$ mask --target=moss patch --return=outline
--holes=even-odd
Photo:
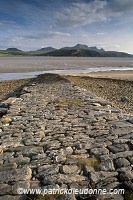
[[[78,162],[77,161],[77,165],[80,169],[81,168],[86,165],[86,166],[91,167],[92,167],[96,170],[98,171],[100,168],[100,163],[102,163],[98,160],[94,159],[90,158],[92,159],[83,159]]]

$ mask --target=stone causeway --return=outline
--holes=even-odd
[[[133,192],[133,173],[132,169],[133,165],[133,115],[124,113],[118,108],[111,107],[110,103],[87,90],[76,86],[60,75],[46,74],[44,78],[40,77],[34,79],[23,88],[18,97],[11,97],[1,102],[0,116],[1,114],[0,124],[0,200],[24,200],[28,199],[27,194],[18,194],[18,188],[33,189],[39,188],[42,189],[54,188],[101,189],[124,189],[126,194],[103,194],[80,194],[59,196],[54,198],[60,200],[78,200],[82,199],[99,200],[122,200],[127,199],[125,195]]]

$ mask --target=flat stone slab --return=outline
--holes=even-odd
[[[19,181],[30,180],[32,176],[32,172],[30,168],[26,167],[25,167],[21,169],[15,169],[7,171],[0,172],[0,183],[5,183],[12,182],[16,181],[15,182]]]

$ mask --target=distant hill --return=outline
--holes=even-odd
[[[101,54],[95,51],[82,49],[77,50],[73,49],[75,50],[60,49],[46,54],[43,55],[48,56],[69,56],[84,57],[99,57],[100,55]]]
[[[103,48],[99,49],[95,46],[93,47],[88,47],[90,51],[91,50],[96,51],[100,53],[106,52],[105,51]]]
[[[52,47],[47,47],[39,49],[38,48],[37,52],[48,53],[56,50],[58,50]]]
[[[16,48],[9,48],[7,49],[6,50],[6,51],[19,52],[21,52],[21,50]]]
[[[88,50],[88,46],[86,45],[78,44],[72,47],[64,47],[60,49],[62,50],[80,50],[78,49]]]
[[[100,55],[103,57],[133,57],[133,55],[131,54],[126,53],[122,52],[112,51],[108,51],[104,52]]]
[[[92,47],[88,47],[87,45],[77,44],[76,46],[70,47],[64,47],[60,49],[65,50],[82,50],[80,49],[85,50],[92,50],[98,52],[104,52],[106,51],[102,48],[103,49],[98,49],[96,46]]]
[[[16,56],[14,55],[23,56],[65,56],[63,57],[67,56],[84,57],[133,57],[133,55],[127,53],[114,51],[105,51],[103,48],[99,49],[95,46],[93,47],[89,47],[86,45],[80,44],[78,44],[72,47],[64,47],[60,49],[56,49],[52,47],[51,46],[42,48],[35,51],[23,51],[19,49],[15,48],[9,48],[5,50],[0,50],[0,56],[9,55]]]
[[[90,50],[82,50],[84,49],[74,50],[60,49],[58,50],[44,54],[42,55],[47,56],[65,56],[63,57],[67,56],[66,57],[70,56],[81,57],[133,57],[133,55],[127,54],[128,53],[118,52],[113,51],[101,52],[101,53],[96,51]]]

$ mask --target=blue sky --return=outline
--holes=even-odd
[[[58,48],[65,46],[72,46],[78,43],[85,44],[89,46],[95,46],[109,50],[124,51],[129,53],[133,53],[133,0],[47,0],[0,0],[0,49],[5,49],[10,47],[14,47],[19,48],[23,50],[35,50],[44,47],[48,46],[52,46]]]

